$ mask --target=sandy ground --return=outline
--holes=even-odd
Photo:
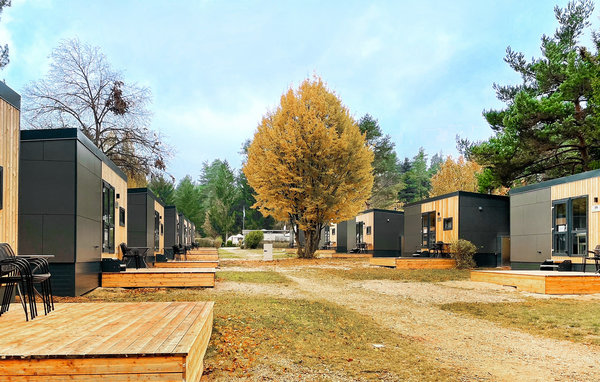
[[[228,266],[222,270],[268,270],[280,272],[293,281],[288,286],[226,282],[217,284],[217,289],[287,298],[300,298],[329,301],[373,318],[378,323],[400,334],[421,342],[436,360],[445,366],[456,368],[464,375],[464,380],[503,381],[600,381],[600,374],[597,370],[599,352],[597,347],[534,336],[517,330],[500,327],[489,322],[442,310],[439,304],[455,302],[498,302],[519,301],[527,297],[550,298],[545,296],[519,292],[512,288],[492,284],[464,281],[454,281],[439,283],[427,283],[381,280],[353,281],[336,278],[318,278],[301,272],[301,267],[270,266],[249,268]],[[575,297],[583,299],[599,299],[600,295]]]

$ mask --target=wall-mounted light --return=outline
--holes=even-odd
[[[390,221],[389,217],[387,220],[388,224]]]
[[[116,199],[120,199],[120,195],[118,192],[116,195]]]
[[[483,211],[483,207],[479,206],[478,209],[480,212]]]
[[[437,215],[440,216],[440,212],[437,212]]]
[[[598,197],[594,197],[594,202],[597,203],[598,203]]]

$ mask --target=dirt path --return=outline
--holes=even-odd
[[[266,294],[281,297],[300,297],[318,300],[327,300],[370,317],[380,324],[402,335],[413,338],[427,348],[435,359],[445,366],[456,368],[465,376],[465,380],[522,381],[589,381],[600,380],[597,370],[598,354],[595,349],[586,345],[534,336],[514,329],[503,328],[486,321],[441,310],[439,304],[458,301],[481,302],[517,301],[526,296],[509,288],[465,281],[435,284],[427,283],[411,283],[391,281],[352,281],[335,278],[306,277],[298,269],[277,267],[276,271],[280,272],[295,282],[284,288],[273,285],[263,285],[252,288],[244,287],[247,293]],[[238,289],[235,283],[225,283],[222,287]]]

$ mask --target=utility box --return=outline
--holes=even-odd
[[[263,247],[263,261],[273,261],[273,244],[264,244]]]

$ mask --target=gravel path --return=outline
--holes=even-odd
[[[486,321],[442,310],[439,304],[455,302],[506,302],[519,301],[532,296],[543,298],[548,297],[518,292],[511,288],[484,283],[465,281],[452,281],[439,284],[382,280],[353,281],[336,278],[319,278],[302,273],[298,267],[278,267],[259,267],[243,270],[274,270],[283,274],[294,282],[285,287],[273,284],[221,283],[218,289],[243,291],[250,294],[270,295],[285,298],[304,298],[329,301],[371,317],[380,324],[402,335],[418,341],[430,351],[432,356],[443,365],[458,369],[467,381],[600,381],[600,376],[596,370],[598,359],[597,347],[535,336],[514,329],[504,328]],[[581,298],[596,299],[600,296],[596,295]]]

